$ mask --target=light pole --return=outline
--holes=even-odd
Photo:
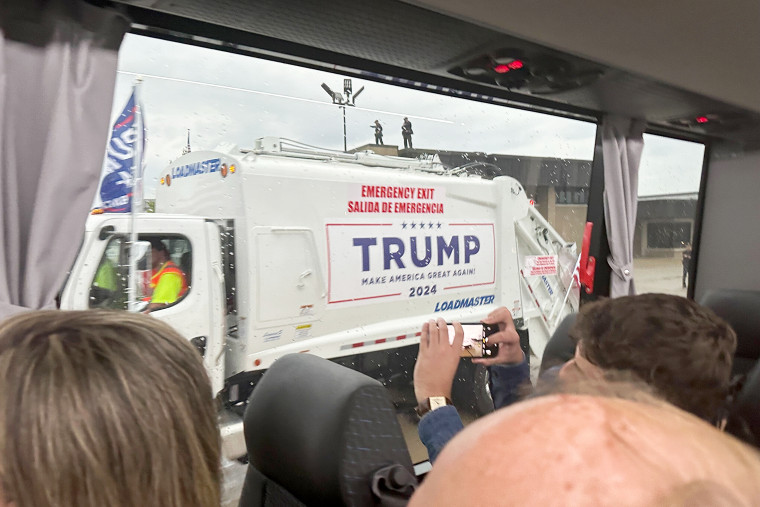
[[[327,84],[323,83],[320,85],[331,98],[333,103],[339,106],[343,111],[343,126],[344,148],[345,153],[347,149],[346,112],[346,106],[355,106],[355,100],[364,89],[364,85],[354,94],[352,94],[352,79],[346,78],[343,85],[345,97],[339,93],[333,92]]]

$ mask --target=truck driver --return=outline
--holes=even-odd
[[[188,289],[186,277],[182,271],[170,258],[169,252],[163,241],[156,239],[150,240],[151,246],[151,258],[153,274],[150,281],[152,292],[147,308],[143,312],[148,313],[165,307],[176,302],[187,293]]]

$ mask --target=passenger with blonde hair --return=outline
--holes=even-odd
[[[0,505],[19,507],[180,507],[218,507],[220,500],[220,440],[210,385],[197,350],[166,324],[143,315],[98,311],[40,311],[21,314],[0,323]]]

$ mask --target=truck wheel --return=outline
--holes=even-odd
[[[478,417],[494,411],[493,402],[488,389],[487,370],[485,366],[481,365],[476,365],[468,361],[462,361],[459,366],[452,388],[452,400],[457,409]]]
[[[478,416],[486,415],[494,411],[494,407],[493,402],[488,385],[488,375],[487,368],[482,365],[475,365],[473,376],[473,384],[475,387],[475,404]]]

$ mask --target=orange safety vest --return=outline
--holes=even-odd
[[[173,273],[180,276],[182,283],[182,287],[178,295],[177,299],[179,299],[187,293],[188,287],[185,274],[181,269],[179,269],[173,261],[169,260],[151,277],[150,284],[151,289],[155,289],[159,282],[161,277],[162,276],[167,273]]]

